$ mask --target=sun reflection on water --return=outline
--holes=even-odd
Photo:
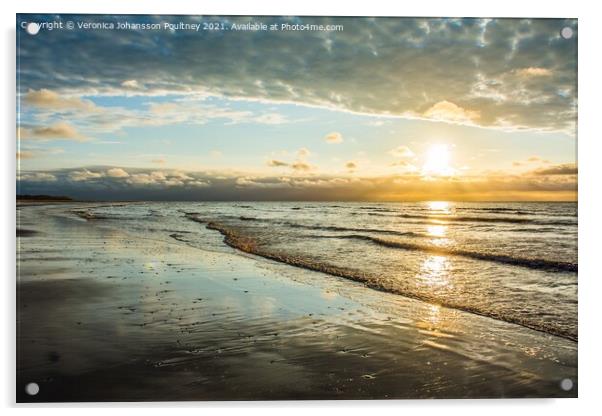
[[[427,225],[427,235],[433,237],[444,237],[446,236],[447,228],[449,228],[445,225]]]
[[[445,201],[431,201],[429,202],[428,203],[428,207],[430,211],[434,211],[438,214],[450,214],[451,212],[451,205],[449,202]]]
[[[437,246],[447,246],[453,242],[447,236],[449,226],[446,216],[451,216],[453,213],[453,204],[447,201],[429,201],[427,205],[429,212],[429,220],[430,224],[426,226],[426,235],[432,238],[430,243]]]
[[[451,287],[450,276],[450,270],[451,266],[450,262],[446,256],[438,255],[430,255],[423,261],[420,271],[420,281],[429,286],[442,287]]]

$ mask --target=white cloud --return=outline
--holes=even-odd
[[[82,169],[84,170],[74,171],[70,172],[68,176],[70,180],[78,182],[91,180],[92,179],[98,179],[104,177],[104,172],[94,172],[87,169]]]
[[[114,178],[122,178],[129,177],[129,173],[123,169],[121,168],[113,168],[108,170],[107,171],[107,176]]]
[[[126,183],[133,185],[167,186],[168,187],[193,186],[197,187],[202,186],[208,186],[210,182],[191,176],[184,172],[171,170],[169,171],[161,171],[155,170],[155,171],[139,173],[131,173],[125,180]]]
[[[56,176],[50,173],[42,172],[35,172],[33,173],[26,173],[18,175],[17,179],[20,181],[43,182],[54,182],[57,180]]]
[[[244,176],[246,177],[240,177],[235,180],[236,187],[249,188],[286,188],[291,186],[288,180],[277,179],[276,181],[270,180],[266,180],[259,178]]]
[[[156,180],[152,178],[150,174],[144,173],[136,173],[138,174],[133,174],[129,176],[126,182],[130,184],[141,185],[146,185],[155,184]]]
[[[139,85],[137,80],[131,79],[133,80],[126,80],[121,83],[121,86],[125,88],[132,89],[136,89],[140,88],[140,85]]]
[[[540,76],[550,76],[552,75],[552,71],[546,68],[534,67],[527,67],[529,68],[524,68],[516,70],[516,73],[520,76],[530,77],[535,76],[535,77]]]
[[[467,123],[472,123],[480,118],[480,112],[475,110],[467,110],[449,101],[444,100],[439,102],[438,102],[424,112],[422,116],[429,119],[440,121]]]
[[[193,178],[186,173],[178,171],[173,171],[169,173],[169,175],[170,177],[188,181],[193,180]]]

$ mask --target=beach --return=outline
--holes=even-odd
[[[538,257],[507,264],[513,253],[475,259],[477,243],[467,240],[460,252],[440,247],[426,254],[452,258],[459,270],[475,263],[488,265],[478,270],[500,276],[528,277],[528,292],[516,291],[516,303],[534,301],[511,310],[511,293],[497,287],[459,289],[461,280],[436,290],[393,282],[375,281],[370,273],[350,275],[357,267],[341,256],[349,270],[331,261],[328,268],[304,267],[317,261],[300,256],[294,249],[324,253],[302,239],[282,241],[275,226],[257,225],[260,209],[251,204],[246,217],[238,212],[215,219],[222,206],[165,207],[169,204],[61,203],[18,206],[17,335],[17,398],[18,402],[106,401],[239,400],[576,397],[578,385],[576,315],[567,317],[572,309],[572,279],[576,279],[576,259],[554,254],[555,262]],[[389,254],[412,260],[431,237],[417,242],[394,241],[407,247]],[[455,214],[457,224],[507,224],[508,212],[480,221]],[[338,247],[329,234],[318,239],[344,254],[354,252],[351,244]],[[297,264],[272,257],[285,242]],[[549,299],[556,299],[563,317],[543,314]],[[512,222],[512,227],[549,227],[548,219],[532,219],[539,222]],[[312,205],[286,205],[288,221],[299,211],[307,211]],[[497,296],[490,311],[479,298],[495,289]],[[35,396],[26,395],[24,385],[38,382],[41,391]],[[382,264],[391,264],[386,247],[378,247]],[[356,255],[357,263],[369,263],[377,257]],[[251,222],[269,236],[260,236],[249,229]],[[572,380],[571,390],[559,387],[564,379]],[[548,280],[561,283],[538,290]],[[385,213],[382,207],[372,207],[371,213]],[[392,229],[379,228],[378,233],[393,233]],[[461,241],[462,227],[454,235]],[[499,306],[499,317],[491,312]]]

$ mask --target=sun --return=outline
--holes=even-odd
[[[426,159],[422,169],[423,176],[451,176],[454,174],[454,170],[450,165],[450,151],[448,145],[442,144],[437,144],[430,147],[426,155]]]

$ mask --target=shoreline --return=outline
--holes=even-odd
[[[359,283],[239,253],[218,253],[190,247],[181,242],[152,242],[94,222],[45,214],[26,218],[23,228],[39,233],[21,237],[18,294],[18,402],[65,401],[336,399],[529,397],[577,397],[577,343],[504,322],[369,289]],[[40,394],[34,397],[24,395],[22,385],[32,380],[39,380]],[[563,378],[572,378],[576,387],[568,393],[558,387]]]

